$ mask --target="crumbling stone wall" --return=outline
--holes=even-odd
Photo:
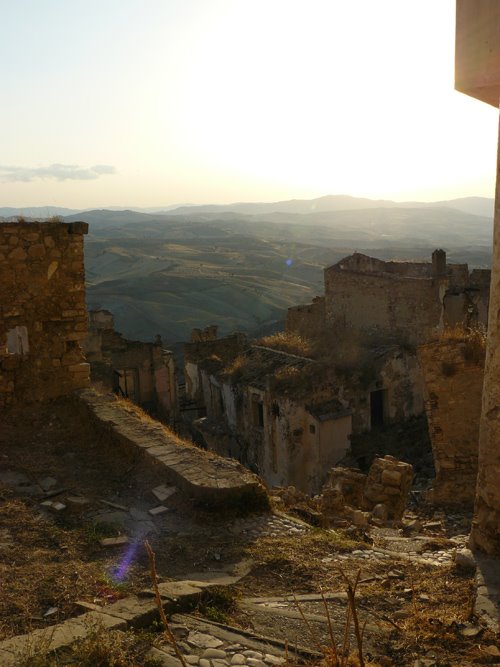
[[[320,506],[323,519],[326,525],[333,524],[340,519],[346,519],[356,525],[363,526],[370,522],[382,525],[388,520],[398,522],[402,519],[413,480],[413,468],[409,463],[403,462],[387,454],[384,458],[375,458],[367,476],[355,468],[334,467],[330,470],[328,478],[323,488]]]
[[[497,153],[497,175],[495,204],[493,253],[486,361],[479,438],[478,472],[477,491],[470,545],[500,556],[500,356],[500,149]],[[498,110],[500,94],[500,4],[492,0],[457,0],[456,22],[455,87],[462,92],[492,105]]]
[[[484,357],[479,346],[471,341],[444,340],[418,347],[418,354],[425,380],[425,402],[436,473],[432,497],[435,503],[451,504],[472,503],[475,495],[477,472],[479,427],[481,408]]]
[[[386,262],[358,253],[345,258],[325,270],[325,322],[328,329],[362,331],[385,341],[416,343],[425,343],[432,339],[447,326],[482,324],[486,326],[489,294],[488,272],[473,271],[470,275],[466,264],[446,264],[446,253],[442,250],[435,250],[432,255],[432,262]]]
[[[373,463],[367,477],[364,494],[364,502],[367,509],[374,510],[377,505],[384,505],[387,510],[389,519],[398,520],[402,518],[413,479],[413,468],[410,464],[400,461],[387,454],[384,458],[377,458]]]
[[[86,223],[32,222],[0,223],[0,409],[24,402],[42,400],[67,394],[76,389],[87,387],[89,383],[89,367],[82,354],[80,343],[87,335],[87,323],[85,301],[83,236],[89,230]]]
[[[319,334],[324,331],[325,323],[325,301],[324,297],[314,297],[312,304],[299,305],[288,308],[285,324],[285,331],[289,333],[295,333],[305,338],[309,338]]]
[[[443,281],[389,274],[381,274],[337,270],[334,266],[325,271],[325,315],[328,327],[359,330],[375,335],[383,336],[385,340],[416,342],[424,342],[434,335],[442,325],[442,300],[447,286]]]

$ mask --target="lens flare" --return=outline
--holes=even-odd
[[[142,540],[138,539],[132,542],[128,547],[120,563],[115,567],[113,567],[110,573],[110,577],[114,583],[122,583],[126,577],[132,563]]]

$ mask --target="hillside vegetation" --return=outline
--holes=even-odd
[[[356,250],[384,259],[428,259],[436,247],[446,248],[450,261],[467,262],[472,266],[488,267],[491,255],[492,218],[472,214],[466,209],[486,211],[491,200],[469,198],[457,201],[465,210],[452,207],[449,202],[430,204],[400,204],[331,197],[307,202],[237,205],[233,207],[189,207],[165,213],[148,213],[137,211],[96,210],[65,216],[66,221],[82,219],[91,224],[86,243],[86,262],[89,308],[108,308],[114,313],[117,329],[128,337],[149,340],[159,332],[167,344],[188,339],[192,328],[218,323],[222,334],[237,329],[253,335],[264,335],[280,329],[289,306],[307,302],[323,291],[323,269]],[[249,207],[261,212],[248,213]],[[341,204],[349,208],[337,210]]]

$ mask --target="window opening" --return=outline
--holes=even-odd
[[[26,326],[17,326],[7,332],[7,341],[6,348],[8,354],[17,355],[27,355],[29,351],[28,335]]]

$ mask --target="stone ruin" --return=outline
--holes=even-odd
[[[401,522],[407,503],[413,480],[413,466],[388,455],[383,458],[376,458],[367,475],[356,468],[342,467],[335,467],[331,469],[321,494],[313,499],[292,487],[274,490],[275,499],[287,506],[292,507],[307,518],[325,527],[346,527],[352,525],[362,528],[371,524],[376,526],[397,525]]]
[[[30,402],[45,400],[68,394],[89,385],[89,366],[84,357],[80,344],[87,336],[87,318],[85,302],[83,238],[89,227],[85,222],[64,223],[58,222],[9,222],[0,224],[0,411]]]
[[[361,527],[366,526],[370,523],[381,526],[389,522],[396,524],[402,520],[413,479],[413,467],[409,464],[398,460],[388,454],[383,458],[376,458],[367,475],[357,469],[340,467],[332,469],[323,490],[320,506],[324,525],[339,525],[346,521]]]

